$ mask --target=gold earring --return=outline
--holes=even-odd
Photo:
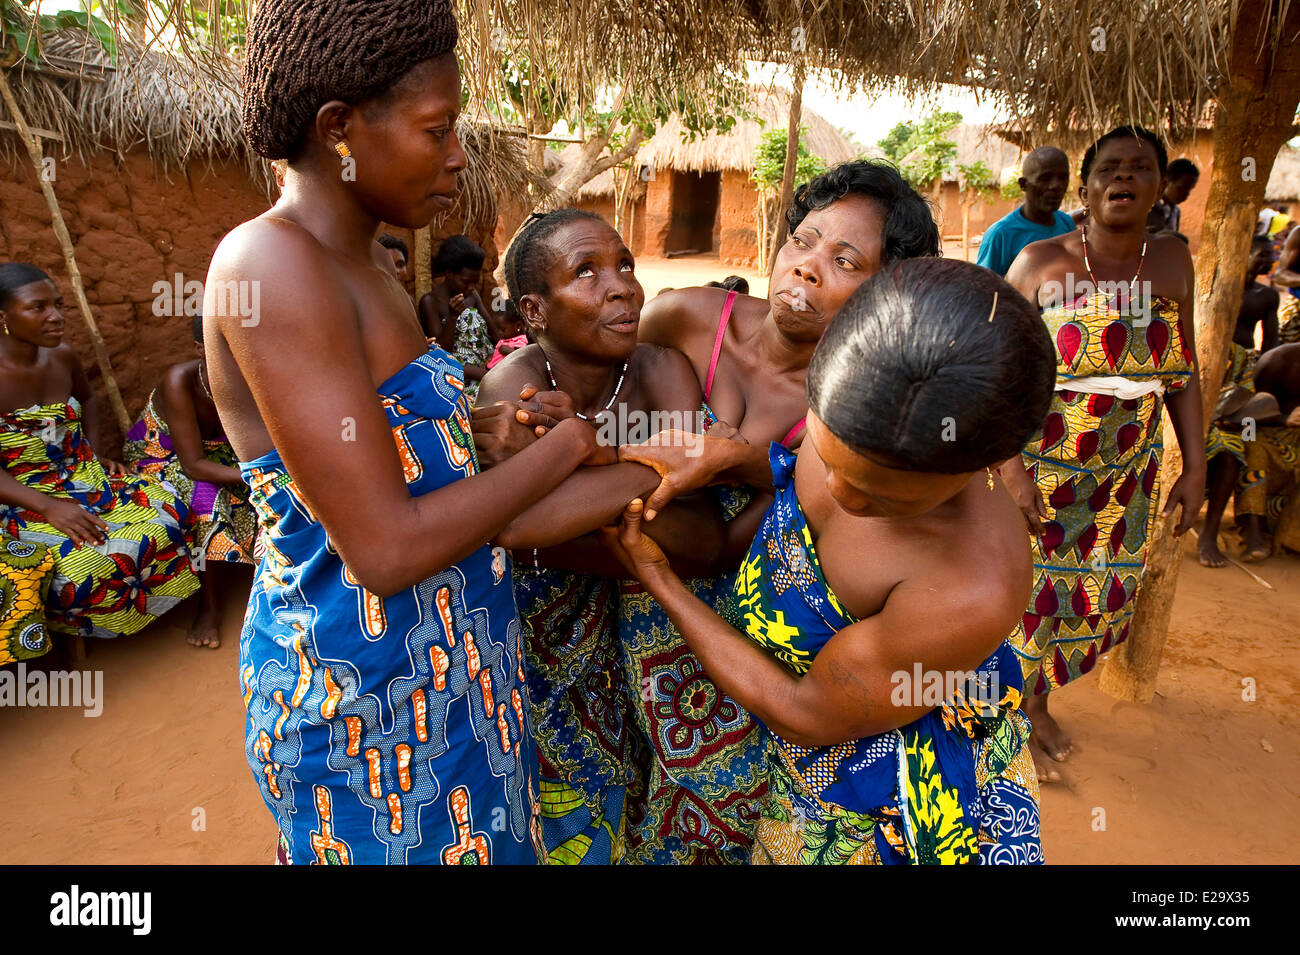
[[[350,148],[345,140],[335,143],[334,149],[341,159],[348,159],[351,155]]]
[[[995,490],[995,484],[992,472],[990,468],[986,467],[987,481],[988,490]]]

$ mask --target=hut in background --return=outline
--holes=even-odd
[[[1265,198],[1268,203],[1278,208],[1283,208],[1293,218],[1300,214],[1300,149],[1288,145],[1281,150],[1276,159],[1265,190]]]
[[[757,260],[757,188],[751,177],[761,136],[769,129],[785,130],[792,95],[784,89],[754,89],[748,109],[752,117],[739,119],[727,134],[712,133],[692,139],[676,113],[641,147],[629,169],[618,173],[633,178],[627,198],[630,208],[626,236],[633,254],[653,257],[695,253],[715,253],[723,263],[753,267]],[[852,143],[827,120],[805,107],[802,114],[805,146],[829,166],[860,157],[865,151]],[[579,189],[578,206],[592,210],[614,223],[618,194],[627,187],[611,168]],[[575,147],[567,148],[560,158],[573,157]],[[884,155],[871,146],[865,155]]]
[[[960,124],[945,135],[958,146],[954,163],[945,170],[935,200],[935,217],[945,242],[967,242],[967,259],[975,260],[979,237],[995,222],[1016,208],[1022,202],[1019,197],[1008,199],[999,194],[977,197],[969,193],[960,176],[959,166],[983,162],[999,185],[1017,179],[1024,153],[1018,146],[1000,137],[994,126],[981,124]],[[1065,208],[1071,208],[1071,200],[1067,194]]]
[[[92,308],[128,411],[136,415],[168,365],[192,357],[190,314],[201,300],[190,293],[205,279],[212,252],[229,229],[267,209],[275,189],[268,165],[248,150],[241,133],[237,62],[220,57],[201,64],[189,58],[143,49],[120,36],[116,65],[87,33],[72,29],[44,37],[40,63],[17,66],[7,75],[22,113],[41,140],[46,162],[40,174],[52,179]],[[0,261],[26,261],[48,271],[67,292],[67,270],[37,174],[15,131],[13,119],[0,104]],[[497,258],[491,235],[496,219],[496,195],[522,192],[528,183],[522,142],[477,125],[463,124],[457,130],[471,162],[462,177],[461,201],[433,226],[434,236],[466,232],[489,251],[488,277]],[[92,359],[87,330],[71,313],[73,298],[70,294],[66,340],[77,349],[102,400],[104,383]],[[116,428],[111,415],[104,414],[106,435]]]

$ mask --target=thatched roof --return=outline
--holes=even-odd
[[[639,150],[634,161],[638,165],[648,165],[654,169],[697,172],[734,171],[753,172],[755,155],[762,134],[771,129],[787,130],[791,96],[787,89],[762,87],[750,89],[750,99],[744,109],[755,118],[740,118],[727,133],[714,132],[692,138],[676,112]],[[807,129],[802,140],[811,153],[820,157],[830,166],[865,155],[884,155],[877,147],[857,147],[820,115],[805,107],[801,111],[801,123]],[[613,171],[608,169],[583,186],[578,193],[578,199],[592,199],[614,194]],[[573,161],[581,148],[575,145],[566,148],[560,155],[565,163]]]
[[[1300,200],[1300,149],[1285,145],[1276,157],[1265,191],[1265,201],[1293,201]]]
[[[1121,121],[1138,121],[1176,138],[1192,125],[1212,92],[1213,77],[1228,72],[1226,51],[1235,0],[1095,0],[1083,6],[1072,0],[822,0],[607,0],[580,5],[568,0],[461,0],[462,52],[468,77],[479,96],[491,96],[496,63],[503,52],[543,58],[576,89],[598,89],[612,77],[634,75],[648,86],[669,67],[682,86],[721,68],[742,74],[746,58],[790,63],[798,56],[810,67],[840,70],[851,88],[922,93],[948,82],[983,89],[1032,129],[1086,130],[1090,137]],[[1275,54],[1285,46],[1275,35],[1260,38]]]
[[[270,165],[248,149],[240,127],[239,62],[224,56],[189,57],[145,48],[125,36],[118,36],[116,65],[85,31],[68,29],[42,37],[41,62],[35,66],[25,61],[7,73],[11,86],[29,125],[61,136],[61,140],[42,139],[46,154],[84,156],[103,149],[121,156],[135,149],[146,149],[162,174],[191,162],[236,161],[246,165],[252,182],[271,191]],[[497,196],[521,194],[537,181],[527,172],[525,140],[517,136],[503,135],[484,122],[459,121],[456,131],[469,161],[460,178],[461,196],[447,217],[463,211],[466,223],[492,224],[497,216]],[[14,131],[0,125],[0,162],[28,162]],[[11,122],[0,103],[0,122]]]

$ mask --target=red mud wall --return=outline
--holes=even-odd
[[[183,316],[154,316],[155,284],[181,274],[183,282],[204,280],[213,251],[226,231],[268,208],[267,195],[252,184],[242,165],[191,163],[187,168],[170,170],[170,181],[159,174],[147,156],[137,151],[120,162],[110,154],[96,153],[87,164],[75,159],[56,163],[54,187],[73,241],[88,300],[105,342],[129,414],[138,414],[167,365],[194,357],[189,317]],[[121,441],[107,400],[85,328],[76,304],[60,247],[52,229],[50,212],[29,163],[19,161],[0,168],[0,261],[26,261],[50,273],[65,296],[67,324],[66,340],[77,350],[99,397],[101,413],[109,440]],[[118,447],[96,450],[116,456]]]
[[[757,265],[757,190],[747,171],[727,170],[722,173],[720,202],[718,221],[720,230],[719,245],[719,257],[722,262],[751,268]]]
[[[146,154],[138,150],[121,161],[107,153],[95,153],[87,163],[74,159],[56,162],[54,187],[73,242],[91,308],[101,332],[129,415],[137,416],[167,366],[194,357],[189,316],[155,316],[155,282],[173,283],[178,272],[183,282],[204,281],[212,254],[223,236],[236,225],[263,212],[271,203],[266,193],[249,179],[243,164],[193,162],[186,168],[159,174]],[[118,445],[121,440],[74,296],[46,202],[29,163],[24,160],[0,167],[0,261],[26,261],[49,272],[65,296],[66,340],[76,348],[98,396],[107,439]],[[469,233],[488,252],[483,285],[484,301],[490,301],[491,273],[498,257],[489,229],[476,229]],[[441,236],[465,230],[461,220],[450,218],[440,231]],[[414,248],[410,230],[392,229],[398,235]],[[121,448],[110,447],[103,452],[116,455]],[[441,237],[433,236],[435,251]]]

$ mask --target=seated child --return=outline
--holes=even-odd
[[[140,472],[156,476],[170,484],[192,510],[195,522],[190,529],[198,571],[205,572],[209,562],[255,563],[253,549],[257,520],[240,473],[236,455],[226,439],[208,385],[200,316],[194,317],[192,328],[198,359],[169,367],[160,386],[151,393],[148,403],[126,438],[125,459]],[[201,608],[188,639],[193,646],[219,647],[219,587],[217,576],[204,573]]]

